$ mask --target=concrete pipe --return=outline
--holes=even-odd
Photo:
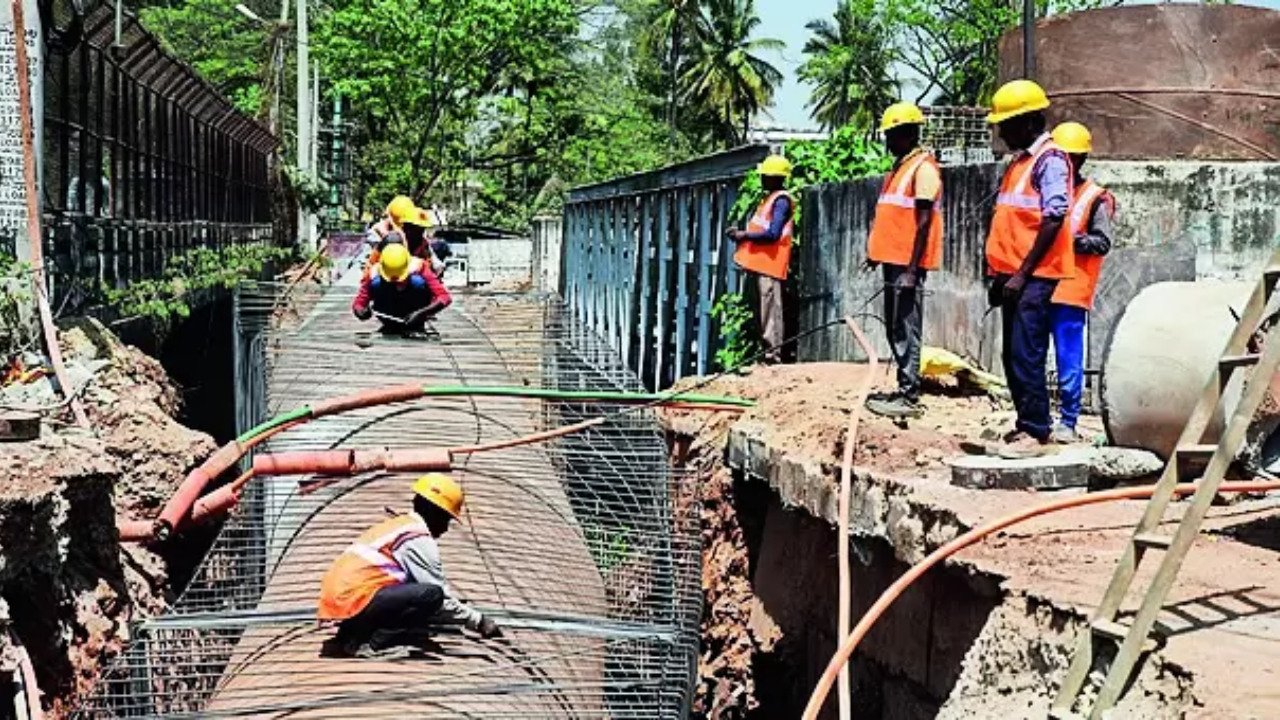
[[[1147,449],[1168,459],[1236,324],[1232,311],[1242,312],[1254,285],[1247,282],[1161,282],[1147,287],[1132,300],[1116,324],[1104,361],[1101,389],[1103,420],[1112,445]],[[1225,421],[1220,411],[1210,423],[1206,441],[1215,443]],[[1229,386],[1224,396],[1226,407],[1232,410],[1240,397],[1238,381]]]

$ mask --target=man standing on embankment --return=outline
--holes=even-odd
[[[1070,160],[1047,133],[1044,111],[1050,103],[1042,87],[1028,80],[1016,80],[1004,85],[995,92],[988,122],[996,125],[1000,136],[1014,154],[1001,182],[986,246],[986,261],[993,280],[989,290],[990,305],[1001,307],[1003,324],[1003,365],[1017,415],[1015,428],[1003,438],[1008,445],[1034,447],[1048,442],[1052,430],[1046,372],[1047,353],[1051,331],[1050,303],[1059,281],[1073,277],[1075,270],[1072,231],[1065,221],[1073,192]]]
[[[941,200],[942,182],[937,159],[919,143],[925,119],[922,111],[914,104],[903,102],[890,106],[884,113],[880,127],[887,147],[896,160],[882,185],[867,246],[867,264],[871,269],[880,264],[883,269],[886,331],[897,369],[898,390],[890,395],[878,394],[867,399],[866,407],[878,415],[895,418],[918,417],[922,412],[919,402],[920,382],[920,358],[923,326],[922,299],[927,272],[941,266],[943,223],[938,204]]]
[[[759,295],[759,318],[762,339],[765,345],[765,363],[775,364],[781,361],[781,348],[785,338],[783,307],[783,290],[789,267],[794,227],[794,200],[784,189],[784,185],[791,172],[791,163],[782,156],[774,155],[765,159],[758,167],[762,185],[767,194],[748,223],[746,231],[731,228],[727,232],[728,237],[738,244],[733,258],[737,265],[757,276]]]

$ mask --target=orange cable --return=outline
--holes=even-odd
[[[862,640],[880,617],[901,594],[933,566],[989,535],[1003,529],[1035,517],[1077,507],[1120,500],[1144,498],[1153,495],[1156,485],[1149,485],[1086,494],[1058,499],[1018,511],[989,522],[965,533],[936,550],[909,570],[886,590],[862,618],[849,636],[845,638],[832,658],[814,690],[802,716],[803,720],[816,720],[836,678]],[[1252,492],[1280,490],[1280,481],[1245,481],[1224,483],[1219,487],[1219,492]],[[1197,487],[1193,482],[1175,486],[1174,495],[1192,494]]]
[[[859,385],[854,406],[851,411],[844,445],[839,496],[839,537],[843,540],[839,546],[839,581],[838,638],[845,638],[849,633],[851,598],[851,579],[849,538],[849,519],[851,500],[851,478],[859,423],[863,407],[875,378],[879,360],[875,349],[850,315],[844,320],[868,358],[868,368],[863,381]],[[839,720],[848,720],[851,709],[850,679],[847,666],[842,666],[839,676]]]

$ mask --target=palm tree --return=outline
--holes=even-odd
[[[783,49],[786,43],[773,39],[752,37],[761,23],[754,6],[754,0],[706,0],[704,12],[699,14],[693,55],[680,76],[685,98],[706,107],[717,119],[727,142],[731,145],[745,140],[752,117],[770,104],[783,76],[776,68],[757,54],[762,51]],[[740,125],[742,132],[739,136],[736,130]]]
[[[669,75],[667,119],[669,126],[671,148],[675,148],[677,131],[678,84],[679,68],[684,59],[683,52],[690,36],[695,31],[699,12],[698,0],[662,0],[658,4],[659,10],[647,35],[646,42],[649,51],[653,57],[666,57],[667,69]]]
[[[852,122],[861,127],[871,127],[878,112],[897,99],[899,87],[890,70],[894,55],[888,32],[876,14],[874,0],[840,0],[834,18],[836,23],[823,19],[812,21],[805,26],[812,34],[802,51],[809,58],[797,69],[800,79],[814,86],[807,107],[811,108],[811,117],[828,130],[834,130]]]

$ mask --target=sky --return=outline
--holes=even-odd
[[[800,83],[795,76],[796,69],[803,61],[802,49],[809,34],[804,26],[811,20],[819,18],[832,18],[838,0],[756,0],[757,11],[762,20],[760,36],[777,38],[787,43],[787,48],[779,52],[763,53],[787,78],[775,97],[775,104],[771,111],[772,121],[762,118],[760,124],[774,124],[792,128],[810,128],[815,127],[805,107],[808,97],[808,87]],[[1280,9],[1280,0],[1250,0],[1238,4]],[[1141,4],[1157,0],[1137,0],[1128,4]]]

